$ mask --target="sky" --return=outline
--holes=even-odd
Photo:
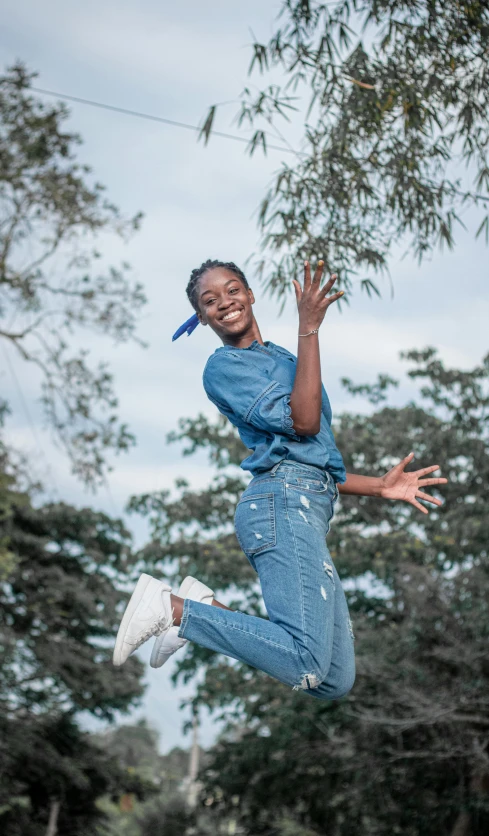
[[[173,344],[170,335],[191,313],[184,290],[191,270],[209,257],[242,264],[259,246],[255,212],[275,172],[288,156],[276,151],[248,158],[241,144],[216,137],[204,148],[193,132],[73,103],[68,127],[84,138],[78,156],[107,188],[108,195],[128,216],[140,210],[145,214],[141,231],[125,244],[118,239],[104,239],[104,257],[113,263],[129,260],[135,278],[144,284],[149,301],[141,316],[139,334],[149,344],[145,350],[132,343],[120,346],[89,334],[79,336],[96,360],[107,360],[115,376],[121,418],[129,424],[139,443],[128,455],[117,457],[107,485],[93,497],[71,475],[68,463],[45,427],[39,405],[39,378],[8,349],[9,363],[0,354],[0,390],[13,408],[7,426],[7,440],[30,456],[33,471],[43,478],[48,496],[79,505],[88,504],[119,517],[130,495],[172,487],[175,477],[184,476],[196,487],[207,484],[210,470],[204,457],[183,458],[178,445],[167,446],[164,439],[182,416],[217,415],[202,390],[201,377],[206,358],[217,346],[213,333],[203,328]],[[275,0],[169,2],[165,0],[85,0],[84,4],[57,0],[3,0],[0,28],[0,57],[2,69],[20,59],[39,73],[36,86],[197,125],[211,104],[236,100],[247,79],[252,34],[264,39],[271,35],[279,5]],[[332,307],[320,332],[323,378],[335,412],[363,407],[340,387],[341,376],[367,383],[383,372],[402,379],[394,398],[400,404],[412,397],[416,388],[405,376],[406,367],[399,352],[434,344],[445,362],[464,369],[476,365],[489,349],[488,251],[483,242],[474,240],[476,220],[467,212],[454,252],[437,252],[421,265],[399,250],[389,261],[395,296],[385,282],[381,300],[356,293],[343,313]],[[178,709],[189,689],[173,689],[169,680],[173,667],[170,663],[158,672],[148,670],[146,698],[134,717],[145,716],[160,732],[162,750],[189,743],[180,730],[186,714]],[[280,317],[276,303],[263,296],[251,274],[247,275],[258,296],[255,310],[264,337],[296,351],[297,317],[292,297]],[[218,129],[236,134],[232,119],[237,105],[226,105],[219,112]],[[126,520],[139,544],[147,534],[143,523],[132,516]],[[208,718],[202,724],[202,744],[211,744],[216,732]],[[301,114],[286,134],[293,144],[301,134]],[[151,649],[145,646],[140,653],[147,663]]]

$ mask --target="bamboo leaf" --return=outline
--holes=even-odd
[[[252,156],[259,146],[261,146],[265,155],[266,155],[267,151],[266,142],[266,136],[263,130],[256,130],[248,146],[249,155]]]
[[[362,290],[366,292],[369,298],[371,298],[373,292],[381,299],[381,294],[379,290],[373,281],[368,278],[366,278],[361,281],[361,286]]]
[[[217,108],[217,105],[212,105],[209,109],[207,116],[201,129],[198,136],[199,141],[202,137],[204,140],[204,145],[207,145],[211,133],[214,120]]]
[[[476,233],[476,240],[483,234],[485,239],[486,244],[489,244],[489,213],[482,221]]]

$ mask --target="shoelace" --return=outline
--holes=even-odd
[[[167,618],[163,615],[159,616],[152,626],[149,628],[142,634],[140,639],[141,643],[146,641],[153,636],[159,636],[173,625],[174,618],[173,617],[173,608],[171,614],[169,618]]]

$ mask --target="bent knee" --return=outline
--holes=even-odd
[[[355,680],[355,675],[344,682],[340,683],[334,690],[332,695],[329,699],[339,699],[347,695],[352,690]]]
[[[330,681],[326,680],[318,685],[314,688],[304,688],[305,692],[318,699],[328,701],[339,699],[347,695],[352,690],[355,680],[355,668],[343,671],[342,675],[336,677],[334,681]]]
[[[309,662],[311,666],[308,672],[298,674],[296,669],[296,676],[293,686],[293,690],[305,692],[320,699],[329,700],[338,699],[345,696],[352,690],[355,680],[356,674],[354,657],[351,661],[346,659],[341,669],[336,666],[333,671],[330,665],[315,665],[312,657],[305,659],[303,653],[301,659],[302,664]],[[293,675],[290,669],[289,676]]]
[[[352,667],[344,670],[334,683],[331,683],[331,694],[330,699],[338,699],[347,695],[352,689],[355,681],[356,675],[355,667],[353,665]]]

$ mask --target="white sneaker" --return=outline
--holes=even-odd
[[[150,665],[154,668],[159,668],[178,650],[186,644],[187,640],[178,636],[180,627],[173,626],[164,633],[158,636],[154,644],[150,661]],[[189,576],[185,578],[176,594],[182,598],[186,598],[208,604],[211,604],[214,597],[214,592],[195,578]]]
[[[128,603],[119,628],[113,655],[113,665],[118,666],[122,665],[133,652],[146,641],[153,636],[163,634],[173,626],[173,613],[170,596],[172,591],[170,586],[146,574],[142,574]]]

